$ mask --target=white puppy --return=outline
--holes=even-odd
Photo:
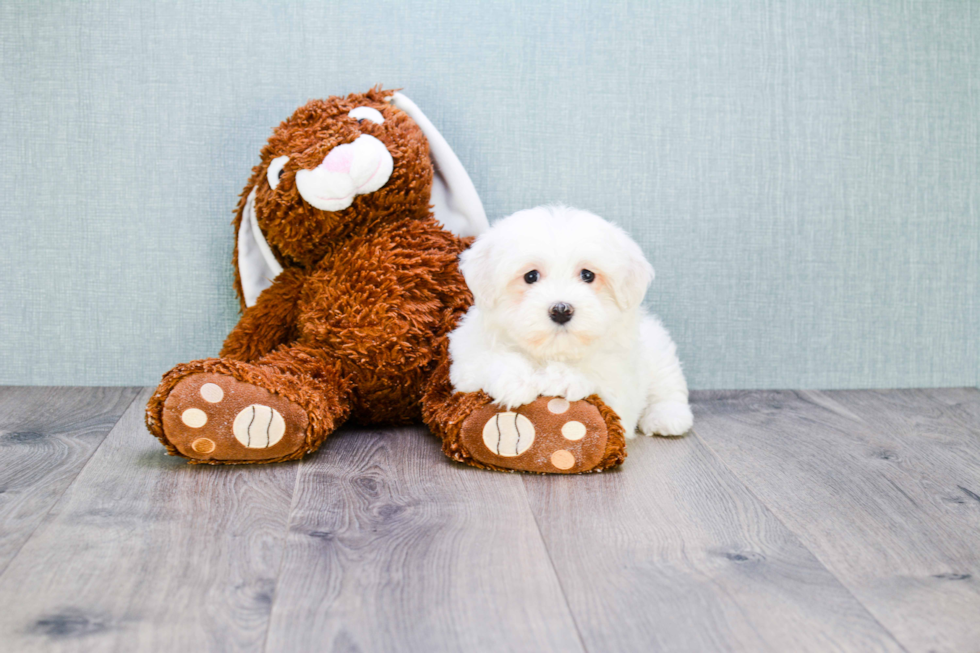
[[[688,403],[688,390],[672,339],[659,321],[640,306],[654,272],[638,245],[619,228],[588,212],[564,207],[541,207],[518,212],[497,222],[461,256],[461,269],[476,302],[450,336],[451,382],[458,392],[485,391],[500,405],[509,409],[531,402],[539,396],[561,396],[573,402],[597,393],[619,416],[628,437],[634,437],[637,428],[646,435],[683,435],[694,421]]]

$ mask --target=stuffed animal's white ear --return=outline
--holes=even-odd
[[[431,202],[434,206],[434,216],[446,229],[460,237],[476,236],[488,229],[489,225],[483,206],[475,187],[460,161],[442,135],[415,104],[403,94],[396,92],[390,99],[391,104],[409,115],[418,125],[427,139],[434,168]]]
[[[258,224],[254,206],[255,189],[249,195],[245,205],[238,233],[238,268],[246,307],[253,306],[261,292],[272,284],[272,280],[282,272],[283,268],[273,254]]]

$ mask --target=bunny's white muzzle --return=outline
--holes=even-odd
[[[384,144],[373,136],[363,134],[351,143],[343,144],[332,149],[316,169],[310,170],[303,169],[297,172],[295,177],[297,190],[306,202],[315,208],[326,211],[337,211],[345,209],[351,205],[355,196],[373,192],[381,188],[388,180],[393,170],[393,159]]]

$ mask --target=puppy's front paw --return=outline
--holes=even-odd
[[[538,385],[528,378],[507,375],[495,380],[493,384],[486,388],[486,392],[493,398],[496,405],[509,409],[527,404],[538,398],[539,394]]]
[[[576,375],[569,379],[565,388],[564,397],[570,401],[578,401],[595,393],[595,388],[593,383],[582,375]]]
[[[559,363],[551,363],[543,370],[537,372],[539,394],[543,396],[555,396],[562,397],[570,401],[579,401],[596,392],[594,385],[586,376],[566,365]]]
[[[693,423],[693,415],[688,404],[684,402],[662,402],[649,407],[641,419],[639,425],[640,432],[648,436],[656,435],[669,436],[677,436],[682,435],[690,429]]]

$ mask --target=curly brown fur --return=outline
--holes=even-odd
[[[409,116],[389,104],[386,99],[393,93],[376,87],[366,93],[311,101],[278,126],[261,152],[261,162],[253,168],[251,177],[241,195],[233,224],[238,234],[248,196],[255,189],[258,221],[277,258],[283,266],[298,265],[309,269],[332,253],[343,249],[345,237],[369,231],[378,222],[396,222],[424,218],[430,215],[428,203],[433,173],[425,137]],[[360,134],[368,134],[377,138],[387,147],[394,161],[394,171],[385,186],[373,193],[358,196],[350,208],[337,212],[321,211],[303,201],[296,187],[295,174],[298,170],[315,168],[329,151],[337,145],[352,141]],[[382,126],[369,121],[358,122],[347,117],[349,110],[367,105],[380,111],[386,121]],[[290,155],[276,189],[270,188],[266,175],[270,161],[281,155]],[[245,306],[238,270],[236,265],[236,288],[244,312]],[[237,241],[232,261],[238,261]]]
[[[457,268],[457,258],[469,242],[445,231],[431,215],[429,204],[433,172],[426,139],[413,120],[385,100],[392,92],[374,88],[366,93],[309,102],[274,130],[242,194],[234,222],[236,234],[243,218],[246,198],[255,190],[256,217],[272,251],[285,269],[251,306],[246,308],[237,266],[235,288],[242,302],[243,316],[226,340],[220,358],[179,365],[166,375],[148,406],[147,425],[172,454],[178,453],[164,434],[160,417],[164,401],[180,379],[198,372],[221,372],[281,395],[306,408],[311,420],[307,450],[315,449],[332,429],[349,417],[361,422],[390,423],[417,421],[421,416],[420,404],[431,369],[446,356],[445,337],[473,300]],[[394,167],[388,182],[376,192],[357,196],[349,208],[337,212],[321,211],[304,202],[295,185],[295,172],[316,167],[333,147],[353,140],[363,133],[381,140],[392,156]],[[383,125],[348,118],[351,108],[369,105],[384,115]],[[284,154],[290,157],[276,188],[269,186],[266,173],[271,160]]]
[[[317,448],[332,431],[348,418],[364,423],[403,423],[422,419],[444,440],[448,456],[476,465],[456,444],[459,426],[472,411],[490,401],[484,393],[454,394],[448,383],[448,334],[473,301],[458,267],[458,255],[471,243],[446,231],[432,216],[429,205],[433,174],[426,138],[412,119],[386,101],[392,92],[377,87],[365,93],[308,102],[274,130],[240,198],[234,222],[236,234],[242,222],[247,199],[254,189],[256,218],[274,255],[284,269],[251,307],[246,307],[237,264],[234,279],[244,315],[224,342],[220,357],[179,365],[167,373],[147,406],[147,426],[172,455],[182,455],[165,435],[162,416],[167,398],[180,381],[196,373],[220,373],[279,395],[300,406],[310,419],[304,448],[268,462],[297,458]],[[294,179],[299,170],[316,168],[332,148],[352,141],[364,133],[375,137],[386,146],[394,162],[392,175],[378,191],[356,196],[348,209],[324,212],[303,201]],[[621,427],[602,402],[598,404],[613,436],[602,464],[615,465],[623,459]],[[365,105],[382,113],[383,124],[349,118],[348,111]],[[271,188],[266,173],[273,158],[290,156],[275,188]]]

